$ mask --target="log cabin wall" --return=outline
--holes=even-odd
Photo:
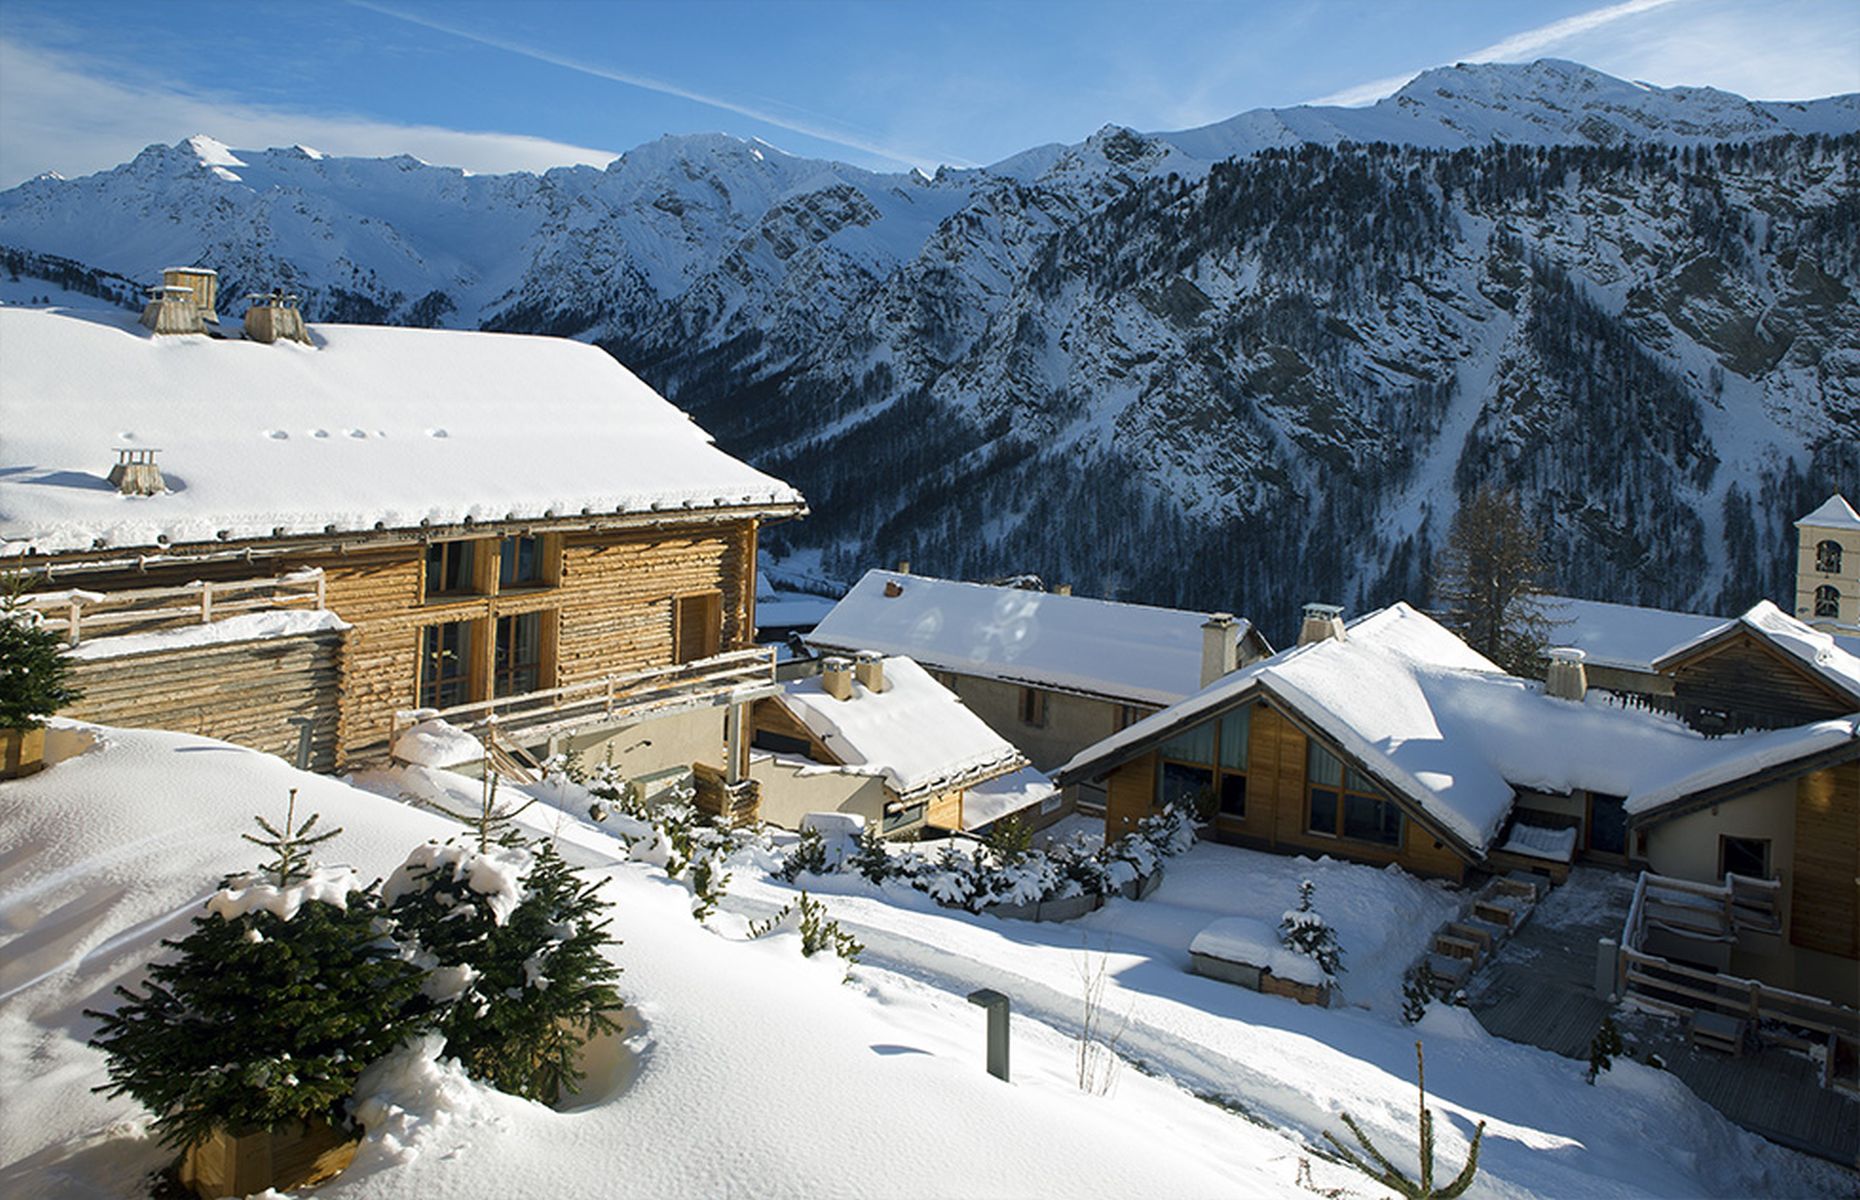
[[[60,715],[110,725],[171,730],[223,739],[295,761],[299,735],[289,718],[312,715],[311,769],[325,771],[336,768],[338,693],[341,683],[343,632],[332,631],[74,661],[71,681],[85,694]]]
[[[1844,716],[1855,710],[1852,703],[1801,666],[1797,661],[1751,634],[1740,633],[1673,666],[1673,694],[1681,716],[1688,723],[1709,733],[1734,732],[1754,728],[1784,728],[1822,719]]]
[[[1404,815],[1402,844],[1398,847],[1311,832],[1307,827],[1307,775],[1308,736],[1296,723],[1265,701],[1252,704],[1248,740],[1245,817],[1217,814],[1212,824],[1216,839],[1267,851],[1324,854],[1377,865],[1393,862],[1418,875],[1461,881],[1467,865],[1462,857],[1421,824]],[[1155,811],[1159,754],[1153,751],[1115,769],[1107,779],[1106,837],[1112,840],[1135,827],[1136,822]]]

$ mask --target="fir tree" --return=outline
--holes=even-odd
[[[1605,1016],[1590,1044],[1586,1082],[1593,1086],[1601,1073],[1611,1069],[1614,1057],[1624,1052],[1624,1041],[1618,1027],[1609,1015]]]
[[[1479,1122],[1469,1148],[1467,1160],[1458,1175],[1446,1185],[1437,1187],[1434,1182],[1434,1116],[1426,1107],[1423,1046],[1418,1040],[1415,1045],[1417,1058],[1417,1081],[1419,1096],[1419,1178],[1409,1178],[1391,1163],[1348,1112],[1342,1113],[1342,1120],[1368,1157],[1369,1162],[1344,1145],[1328,1130],[1322,1135],[1344,1162],[1408,1200],[1452,1200],[1464,1194],[1475,1178],[1485,1122]]]
[[[1343,954],[1335,932],[1312,906],[1314,884],[1309,879],[1300,883],[1298,907],[1283,914],[1279,932],[1282,945],[1315,960],[1327,976],[1335,976],[1344,970],[1341,960]]]
[[[446,1053],[459,1059],[470,1074],[505,1091],[552,1104],[584,1078],[576,1063],[580,1048],[590,1037],[618,1029],[612,1015],[623,1004],[614,984],[621,970],[605,953],[614,944],[597,881],[584,881],[547,840],[529,848],[508,837],[483,849],[430,843],[415,852],[385,887],[391,917],[433,972],[428,990],[441,1007],[435,1024],[446,1039]]]
[[[1429,976],[1425,965],[1411,966],[1404,976],[1402,990],[1402,1018],[1405,1024],[1415,1024],[1423,1018],[1434,997],[1429,984]]]
[[[45,717],[78,700],[82,694],[68,683],[70,664],[61,638],[37,622],[36,614],[20,605],[25,581],[17,576],[0,585],[0,728],[32,729],[41,726]]]
[[[893,863],[884,838],[876,824],[867,824],[861,829],[854,852],[846,860],[846,867],[874,884],[881,884],[897,870]]]
[[[228,876],[186,938],[161,943],[179,952],[173,961],[152,964],[142,993],[118,986],[123,1004],[113,1013],[86,1011],[102,1024],[91,1044],[107,1052],[110,1083],[96,1090],[132,1096],[155,1114],[155,1129],[166,1144],[185,1149],[221,1127],[278,1129],[316,1118],[350,1128],[345,1106],[363,1069],[424,1028],[419,972],[383,933],[379,900],[346,872],[310,869],[307,849],[340,831],[311,836],[316,817],[294,826],[295,791],[283,830],[259,821],[268,837],[250,839],[275,851],[258,875]]]
[[[1436,561],[1432,595],[1440,620],[1476,650],[1512,674],[1535,675],[1553,624],[1544,612],[1541,599],[1548,570],[1542,555],[1540,534],[1528,521],[1515,495],[1486,488],[1467,499],[1453,518],[1446,544]]]

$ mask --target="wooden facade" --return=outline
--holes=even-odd
[[[436,656],[457,672],[442,694],[451,703],[485,700],[498,693],[542,691],[752,645],[757,526],[767,511],[726,510],[640,519],[511,522],[340,539],[287,539],[191,557],[183,547],[124,568],[119,562],[91,567],[82,555],[62,555],[43,587],[105,590],[241,578],[299,568],[322,568],[326,606],[352,626],[315,669],[278,666],[278,651],[194,649],[138,658],[70,714],[90,719],[198,731],[271,750],[296,739],[285,717],[302,713],[318,717],[318,766],[341,769],[384,756],[395,713],[439,698],[430,678]],[[525,538],[525,575],[515,586],[503,582],[507,539]]]
[[[1310,802],[1312,786],[1308,766],[1314,733],[1272,700],[1256,700],[1247,705],[1247,749],[1245,769],[1229,769],[1216,763],[1216,797],[1227,775],[1244,775],[1244,814],[1215,811],[1211,825],[1218,840],[1270,851],[1322,854],[1378,865],[1394,863],[1415,874],[1457,881],[1463,879],[1469,861],[1411,809],[1382,790],[1378,794],[1402,807],[1399,844],[1392,845],[1312,831]],[[1106,835],[1111,838],[1120,836],[1158,808],[1158,783],[1165,761],[1165,750],[1152,750],[1116,767],[1106,779]],[[1318,745],[1348,763],[1339,748],[1318,737]]]
[[[1851,762],[1802,777],[1796,787],[1793,887],[1790,940],[1795,947],[1860,960],[1860,763]]]
[[[1846,696],[1804,667],[1802,663],[1740,625],[1685,652],[1662,660],[1656,667],[1672,678],[1672,693],[1681,719],[1707,733],[1730,733],[1748,729],[1785,728],[1817,720],[1844,716],[1856,710],[1855,698]]]

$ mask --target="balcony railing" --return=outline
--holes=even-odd
[[[608,723],[660,715],[681,709],[702,707],[771,694],[775,680],[776,649],[768,647],[729,652],[692,662],[613,675],[561,687],[470,702],[441,709],[402,710],[395,714],[388,745],[392,747],[403,730],[423,721],[436,718],[474,735],[488,734],[506,743],[535,742],[553,735]]]
[[[325,608],[325,578],[319,567],[270,578],[194,582],[182,586],[125,590],[105,593],[82,590],[32,592],[21,597],[20,606],[35,614],[42,627],[63,633],[68,644],[78,646],[84,638],[153,632],[204,624],[245,613],[292,608],[319,610]]]

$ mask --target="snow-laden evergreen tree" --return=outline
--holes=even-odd
[[[1344,970],[1341,961],[1343,954],[1335,931],[1312,906],[1314,884],[1308,879],[1300,882],[1298,907],[1283,914],[1279,930],[1281,943],[1289,949],[1312,958],[1328,976],[1334,977]]]
[[[378,899],[346,869],[312,867],[311,851],[341,830],[313,833],[317,817],[294,824],[295,788],[281,829],[259,817],[265,837],[245,836],[274,854],[259,873],[227,877],[183,940],[162,942],[179,953],[172,961],[153,963],[142,993],[118,986],[122,1004],[113,1012],[85,1012],[101,1022],[92,1044],[107,1052],[110,1083],[99,1091],[132,1096],[155,1114],[154,1126],[164,1143],[183,1149],[206,1138],[216,1128],[278,1130],[318,1118],[340,1128],[352,1125],[345,1106],[363,1069],[420,1031],[427,1021],[419,968],[404,960],[388,933]]]
[[[877,825],[868,823],[861,830],[854,851],[846,860],[845,867],[875,884],[882,883],[898,871],[886,846],[885,840]]]
[[[1614,1057],[1624,1052],[1625,1043],[1618,1027],[1610,1016],[1606,1016],[1591,1041],[1587,1071],[1585,1077],[1587,1083],[1593,1086],[1600,1074],[1611,1069]]]
[[[590,1037],[619,1028],[612,1016],[623,1004],[614,984],[621,970],[606,953],[613,944],[598,881],[583,880],[547,840],[528,847],[507,833],[501,839],[481,846],[429,843],[416,849],[382,888],[388,910],[417,960],[431,970],[425,991],[437,1006],[436,1026],[446,1039],[446,1053],[459,1059],[470,1074],[505,1091],[552,1104],[584,1077],[576,1062],[581,1047]]]
[[[0,728],[38,728],[46,717],[81,697],[69,683],[70,660],[65,656],[64,640],[38,623],[35,613],[19,604],[24,582],[16,577],[0,584]]]
[[[1436,560],[1433,593],[1440,620],[1477,651],[1512,674],[1535,675],[1553,626],[1541,604],[1548,572],[1541,550],[1541,537],[1513,494],[1485,487],[1465,500],[1452,520],[1447,543]]]

